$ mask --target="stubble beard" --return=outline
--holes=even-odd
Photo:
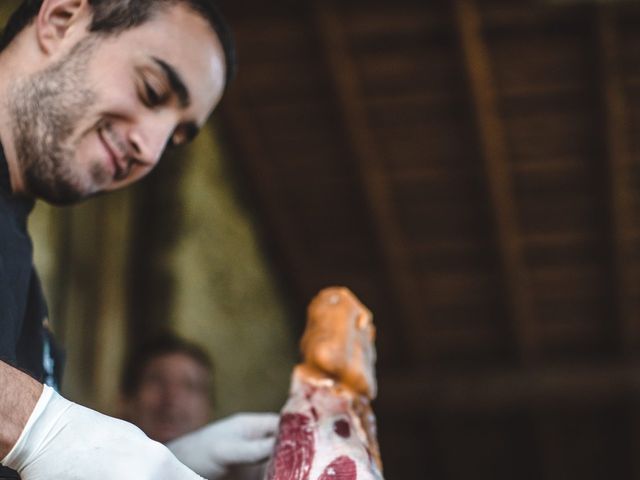
[[[73,204],[94,193],[91,186],[105,184],[107,173],[97,164],[89,168],[89,186],[82,172],[74,170],[75,149],[80,138],[72,138],[91,106],[95,104],[97,97],[95,92],[86,87],[87,67],[96,43],[95,39],[89,38],[81,41],[59,62],[13,86],[9,102],[12,117],[14,138],[19,167],[28,193],[54,204]]]

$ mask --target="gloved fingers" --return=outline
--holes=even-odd
[[[270,457],[274,449],[275,441],[275,437],[271,437],[251,441],[240,444],[229,444],[225,452],[221,452],[224,457],[224,463],[227,465],[254,464],[264,461]]]
[[[279,419],[279,415],[272,413],[246,413],[234,415],[227,420],[233,423],[234,430],[244,438],[251,439],[257,439],[275,436],[278,429]]]

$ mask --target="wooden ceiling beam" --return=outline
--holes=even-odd
[[[375,406],[378,411],[391,415],[393,411],[409,415],[428,412],[492,413],[518,409],[534,408],[538,409],[572,407],[582,404],[596,403],[629,396],[640,398],[640,364],[612,363],[599,365],[557,365],[524,370],[517,368],[472,372],[403,371],[379,376],[379,395]]]
[[[628,265],[632,243],[638,240],[634,238],[631,206],[632,200],[632,191],[630,183],[634,177],[631,170],[631,147],[628,125],[629,114],[626,107],[624,90],[625,86],[619,62],[620,43],[615,25],[615,10],[610,6],[600,6],[595,10],[596,18],[596,39],[599,64],[599,84],[604,123],[606,172],[609,212],[608,220],[610,236],[611,258],[611,278],[613,317],[617,322],[617,343],[623,356],[629,358],[637,345],[638,331],[636,324],[639,312],[635,306],[632,298],[633,282]],[[640,410],[635,401],[631,414],[631,447],[634,452],[640,447]],[[632,455],[633,478],[640,479],[640,462]]]
[[[512,320],[517,353],[521,361],[526,364],[534,359],[536,339],[533,311],[533,299],[518,230],[513,183],[511,178],[504,130],[497,105],[497,97],[491,71],[488,48],[483,38],[481,30],[481,20],[477,5],[474,0],[456,0],[453,5],[455,24],[476,125],[481,156],[483,161],[501,260],[501,265],[507,294],[509,315]]]
[[[369,124],[364,99],[355,66],[349,54],[348,42],[334,0],[317,0],[314,4],[314,19],[332,83],[338,99],[344,130],[349,141],[356,169],[366,200],[369,216],[382,258],[382,263],[390,278],[389,293],[395,304],[399,320],[394,330],[397,337],[398,355],[405,357],[425,346],[414,343],[409,333],[411,324],[415,325],[425,321],[421,305],[423,292],[417,292],[405,239],[397,222],[391,186],[388,181],[387,172],[374,136]],[[412,346],[411,352],[406,346]]]
[[[604,122],[606,173],[609,210],[608,220],[609,224],[612,265],[612,279],[614,316],[618,323],[618,342],[624,354],[628,355],[637,344],[638,332],[636,325],[639,312],[634,308],[630,293],[632,289],[632,280],[629,276],[628,264],[633,233],[633,227],[631,206],[633,194],[630,183],[634,177],[631,170],[631,147],[628,125],[628,115],[625,98],[623,81],[618,59],[620,48],[614,21],[614,12],[611,7],[602,6],[596,10],[596,25],[601,99],[604,116]]]

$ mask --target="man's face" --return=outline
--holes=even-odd
[[[153,358],[145,367],[138,390],[127,402],[129,420],[143,430],[150,438],[164,443],[204,426],[210,419],[209,378],[209,371],[187,354],[180,353],[173,353]]]
[[[189,140],[204,123],[222,95],[224,84],[224,54],[218,39],[206,20],[183,5],[179,4],[159,13],[142,25],[111,36],[87,33],[75,34],[74,43],[42,70],[15,85],[11,97],[16,149],[27,190],[32,194],[54,203],[71,203],[103,191],[114,190],[130,184],[143,177],[155,166],[168,143],[180,144]]]

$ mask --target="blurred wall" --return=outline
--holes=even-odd
[[[169,253],[168,260],[176,279],[175,297],[171,310],[172,323],[178,331],[188,337],[206,342],[218,367],[217,399],[220,413],[248,409],[279,409],[285,400],[291,368],[295,360],[294,350],[286,311],[274,279],[262,255],[250,216],[238,200],[216,140],[209,130],[191,149],[192,158],[184,172],[180,187],[181,200],[184,207],[183,234]]]

